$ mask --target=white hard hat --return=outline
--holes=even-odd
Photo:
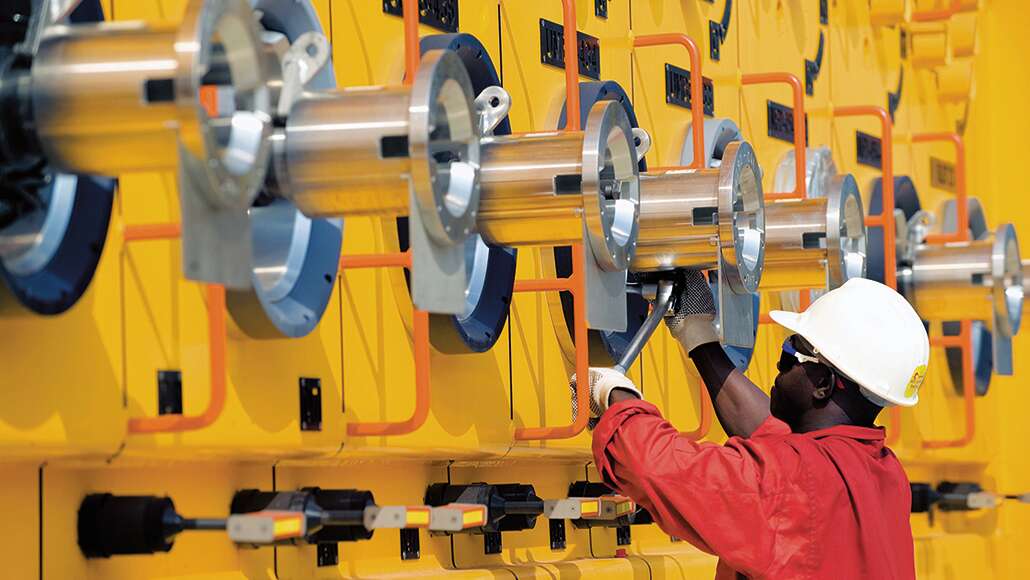
[[[861,387],[867,397],[882,405],[912,406],[918,402],[918,390],[926,373],[929,356],[929,340],[922,321],[908,302],[900,294],[883,284],[863,278],[854,278],[817,299],[802,313],[773,311],[769,314],[774,321],[802,337],[816,350],[818,355]]]

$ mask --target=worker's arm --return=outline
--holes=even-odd
[[[769,397],[735,367],[723,350],[714,327],[715,305],[708,282],[700,272],[687,270],[679,272],[676,284],[672,313],[665,320],[671,332],[694,363],[710,395],[716,413],[723,428],[729,435],[750,436],[770,415]]]
[[[709,443],[699,444],[679,435],[654,406],[631,395],[614,391],[611,398],[612,406],[603,415],[594,432],[593,449],[596,465],[603,480],[617,491],[631,498],[648,511],[665,532],[689,542],[703,550],[721,556],[734,570],[758,577],[769,566],[775,534],[770,522],[775,521],[773,510],[782,479],[778,459],[763,452],[760,440],[733,438],[724,446]],[[790,430],[778,420],[771,419],[756,434],[787,434]]]

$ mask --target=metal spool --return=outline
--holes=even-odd
[[[721,119],[706,119],[704,125],[704,151],[705,167],[713,168],[721,167],[725,153],[732,143],[744,141],[743,135],[734,121],[722,117]],[[754,292],[751,298],[751,315],[752,325],[749,331],[751,338],[750,346],[723,345],[723,349],[737,368],[743,371],[748,368],[754,352],[754,340],[757,335],[760,311],[760,293]],[[680,165],[689,165],[693,160],[694,155],[692,134],[694,129],[688,125],[680,160]],[[718,298],[718,284],[712,281],[711,285],[717,307],[720,302]],[[761,170],[759,166],[758,180],[761,184]]]
[[[32,199],[33,203],[15,203],[0,234],[0,271],[8,289],[22,305],[38,314],[56,314],[66,311],[82,296],[92,279],[105,243],[110,219],[116,182],[111,179],[55,172],[39,155],[29,151],[19,150],[13,156],[22,158],[31,169],[23,172],[13,167],[0,168],[0,183],[7,192],[17,192],[23,199]],[[86,0],[73,9],[68,18],[71,23],[102,22],[103,14],[98,0]],[[9,139],[8,146],[16,145]]]
[[[867,263],[866,278],[885,284],[885,275],[884,232],[881,226],[867,227]],[[894,176],[895,213],[899,216],[897,221],[901,221],[901,215],[906,222],[922,208],[917,191],[911,178],[907,176]],[[869,204],[868,215],[878,215],[882,209],[882,178],[875,178],[872,183],[872,187]],[[903,251],[895,254],[900,261],[903,256]],[[899,264],[892,264],[891,267],[898,268]],[[903,241],[899,238],[899,244]]]
[[[450,354],[488,351],[500,337],[508,317],[515,277],[517,249],[486,243],[478,233],[465,240],[465,261],[466,273],[465,310],[459,315],[430,315],[430,341],[438,351]],[[463,33],[425,36],[420,40],[420,47],[423,53],[436,49],[450,50],[460,58],[469,74],[473,93],[478,95],[486,88],[501,85],[499,77],[486,49],[475,36]],[[402,251],[409,248],[407,217],[397,219],[397,230],[399,246]],[[493,135],[507,135],[511,133],[511,123],[506,116],[493,130]]]
[[[988,391],[993,370],[993,345],[991,333],[984,321],[973,321],[972,326],[972,351],[975,382],[975,390],[978,396],[984,396]],[[979,200],[971,197],[968,201],[969,231],[971,240],[984,240],[990,235],[983,210]],[[956,393],[961,395],[963,386],[962,369],[962,352],[960,348],[947,347],[945,352],[949,370]],[[943,217],[941,227],[942,232],[954,232],[957,225],[957,205],[955,200],[948,200],[942,206],[940,213]],[[947,336],[957,336],[960,332],[960,323],[956,321],[944,321],[942,325],[943,334]],[[1024,266],[1024,293],[1028,282],[1026,269]]]
[[[591,363],[609,366],[620,360],[636,332],[647,317],[649,310],[649,303],[640,294],[628,293],[626,297],[627,317],[627,327],[625,331],[589,330],[589,350]],[[580,117],[584,125],[591,107],[599,101],[613,101],[619,104],[626,114],[632,127],[638,127],[637,119],[629,96],[616,81],[580,83]],[[570,360],[574,360],[573,299],[569,292],[560,292],[559,299],[560,317],[555,307],[552,319],[556,321],[556,332],[565,355]],[[561,277],[570,275],[572,271],[571,253],[569,246],[560,246],[553,249],[554,262],[556,274]],[[566,126],[566,112],[563,106],[558,123],[559,129]],[[645,172],[647,167],[645,158],[638,162],[638,172]],[[628,282],[636,282],[636,278],[631,271],[628,275]]]
[[[319,323],[335,286],[342,240],[342,219],[307,218],[289,201],[264,192],[259,197],[259,203],[249,210],[252,245],[252,290],[227,291],[227,308],[237,325],[252,338],[300,337],[309,334]],[[262,13],[262,27],[274,34],[281,34],[291,43],[306,32],[323,32],[311,2],[292,0],[250,0],[254,9]],[[310,89],[329,91],[336,87],[331,61],[307,85]]]
[[[945,245],[923,245],[916,248],[911,266],[899,270],[899,287],[923,318],[932,322],[968,318],[992,321],[995,332],[1006,338],[1013,338],[1020,327],[1023,299],[1022,266],[1014,227],[1010,224],[1004,224],[995,229],[993,238]]]
[[[461,243],[474,228],[479,201],[479,189],[475,167],[480,163],[480,149],[472,107],[473,95],[468,75],[458,56],[446,51],[427,52],[411,86],[345,88],[335,91],[310,94],[295,103],[286,124],[284,148],[287,168],[282,193],[310,217],[360,216],[395,217],[408,214],[411,208],[410,182],[420,213],[433,239],[440,244]]]
[[[766,252],[767,267],[762,278],[762,290],[788,290],[812,288],[831,289],[838,287],[851,278],[864,276],[866,272],[866,233],[862,203],[857,183],[851,174],[838,175],[828,147],[807,150],[806,163],[806,199],[774,202],[766,206],[767,245]],[[790,191],[794,189],[794,156],[792,150],[779,164],[775,180],[777,191]],[[797,302],[797,293],[784,297],[785,303]]]
[[[31,103],[32,129],[41,151],[56,170],[97,175],[117,175],[124,172],[178,170],[182,211],[183,268],[188,278],[241,287],[250,285],[249,236],[239,235],[246,225],[246,213],[265,177],[269,154],[270,92],[259,29],[249,5],[244,0],[190,0],[180,25],[128,22],[94,25],[56,25],[45,30],[27,76],[26,99]],[[217,104],[210,103],[210,95],[217,95]]]

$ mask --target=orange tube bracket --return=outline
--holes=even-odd
[[[521,427],[516,429],[514,438],[518,441],[568,439],[577,436],[586,428],[590,413],[589,380],[582,380],[589,375],[589,340],[586,316],[585,261],[587,248],[581,243],[572,245],[572,274],[564,279],[517,280],[513,292],[570,291],[573,297],[575,353],[575,370],[577,378],[576,393],[576,412],[571,424],[554,427]]]
[[[879,106],[847,106],[834,109],[834,117],[874,116],[880,120],[882,132],[881,143],[882,202],[880,214],[867,216],[865,225],[882,227],[884,234],[884,264],[888,265],[896,263],[894,204],[893,137],[893,123],[887,111]],[[885,266],[885,284],[896,290],[897,286],[895,268]]]
[[[429,313],[416,307],[413,311],[413,348],[415,367],[415,393],[414,408],[411,416],[403,421],[393,422],[352,422],[347,425],[347,434],[354,437],[369,436],[394,436],[412,433],[421,427],[428,417],[431,400],[430,353],[429,340]],[[411,268],[411,252],[407,251],[394,253],[350,255],[341,256],[340,263],[341,269],[357,269],[391,267]]]
[[[795,188],[793,192],[786,193],[782,192],[766,193],[764,198],[768,201],[798,199],[806,199],[806,155],[807,139],[804,104],[804,91],[801,83],[797,76],[790,73],[761,73],[741,75],[741,85],[750,85],[780,83],[786,83],[792,90],[794,138],[793,144],[795,153]]]
[[[975,435],[976,428],[975,405],[976,393],[972,346],[972,321],[963,319],[960,323],[960,332],[958,336],[934,337],[931,341],[931,346],[946,347],[960,347],[962,355],[962,363],[963,399],[965,415],[965,430],[962,436],[954,439],[934,440],[924,440],[921,446],[925,449],[957,448],[967,446],[972,442]]]
[[[683,46],[687,51],[690,59],[691,103],[695,105],[691,107],[693,148],[694,154],[693,159],[688,168],[694,169],[703,168],[705,164],[704,157],[704,121],[702,61],[698,47],[694,40],[685,34],[681,33],[665,33],[634,37],[634,47],[649,47],[654,46],[677,45]]]
[[[421,59],[419,40],[419,9],[417,0],[403,3],[402,8],[404,43],[404,57],[405,67],[404,84],[409,85],[413,84],[417,69]]]
[[[563,42],[565,58],[566,112],[566,130],[579,130],[581,125],[579,77],[579,67],[575,0],[561,0],[563,8]]]
[[[131,434],[148,434],[168,432],[180,432],[198,430],[213,424],[221,414],[224,408],[226,395],[226,336],[225,291],[223,286],[209,283],[206,288],[208,319],[208,341],[210,384],[210,391],[207,407],[199,415],[168,414],[155,417],[133,417],[129,419],[127,431]],[[181,234],[181,225],[176,223],[160,223],[126,226],[123,231],[123,238],[125,243],[140,241],[165,240],[178,238]]]
[[[967,195],[965,147],[962,137],[955,133],[927,133],[912,135],[912,143],[920,143],[946,141],[951,142],[955,148],[955,186],[957,221],[956,232],[944,234],[931,234],[926,237],[926,244],[938,244],[969,241],[968,193]]]

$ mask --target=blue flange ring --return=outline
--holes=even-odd
[[[983,396],[988,392],[993,371],[993,343],[991,333],[983,321],[974,321],[972,325],[972,350],[976,396]],[[988,229],[983,209],[978,199],[968,198],[969,235],[971,240],[980,240],[989,237],[990,233]],[[960,348],[948,347],[945,351],[950,374],[956,394],[961,396],[963,388],[962,365],[962,352]],[[954,231],[954,225],[957,221],[956,202],[952,199],[944,204],[943,213],[944,231]],[[956,321],[946,321],[941,325],[944,336],[957,336],[960,332],[960,323]]]
[[[0,231],[0,271],[8,288],[21,304],[38,314],[56,314],[66,311],[82,296],[92,279],[105,243],[112,209],[116,180],[104,178],[44,172],[42,176],[47,184],[38,191],[41,203],[38,209],[24,215]],[[70,15],[71,22],[95,22],[104,20],[99,0],[84,0]]]
[[[589,330],[589,347],[591,364],[610,366],[620,360],[629,343],[648,315],[649,303],[638,294],[627,294],[627,330],[622,332]],[[638,122],[630,98],[621,86],[614,81],[580,83],[580,113],[581,123],[584,127],[591,108],[597,101],[608,100],[617,101],[622,105],[628,116],[633,127],[638,127]],[[570,276],[572,268],[571,252],[568,246],[554,248],[555,269],[558,277]],[[568,292],[560,292],[563,317],[571,340],[574,340],[573,309],[572,295]],[[566,124],[566,112],[563,106],[558,123],[558,128],[564,128]],[[642,158],[638,165],[641,172],[646,171],[646,161]],[[634,276],[631,272],[628,276],[628,282],[637,282]]]
[[[867,230],[867,269],[866,278],[885,284],[884,243],[884,232],[882,226],[869,226]],[[894,209],[900,209],[904,214],[906,220],[922,209],[918,194],[912,179],[907,176],[895,176],[894,181],[894,194],[895,200]],[[874,179],[867,216],[873,216],[880,215],[882,207],[882,178]],[[893,264],[889,267],[897,268],[897,264]]]
[[[342,219],[308,219],[288,200],[260,194],[256,203],[249,211],[253,248],[253,289],[244,291],[229,290],[226,295],[227,307],[236,324],[250,337],[260,339],[306,336],[318,325],[335,288],[342,242]],[[262,13],[262,26],[270,32],[282,34],[291,42],[305,32],[322,30],[316,13],[308,0],[250,0],[254,9]],[[331,60],[306,86],[316,90],[333,90],[336,85]]]
[[[514,285],[517,253],[515,249],[485,243],[479,235],[468,237],[465,248],[466,273],[467,279],[465,311],[460,315],[431,314],[430,342],[442,353],[455,354],[487,351],[493,346],[502,332],[508,316]],[[455,52],[467,70],[476,96],[489,86],[500,86],[500,79],[485,48],[475,36],[461,33],[425,36],[421,39],[420,48],[423,53],[430,50],[443,49]],[[401,251],[408,248],[408,218],[398,218],[397,223]],[[506,118],[494,130],[495,135],[506,135],[511,133],[510,121]]]

